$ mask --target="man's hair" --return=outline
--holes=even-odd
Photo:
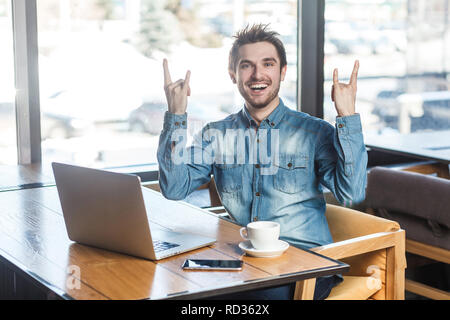
[[[234,35],[235,40],[230,51],[229,58],[229,70],[234,72],[236,70],[237,64],[239,57],[239,48],[244,45],[254,43],[266,41],[274,45],[278,53],[280,60],[280,71],[287,63],[286,54],[284,46],[282,42],[278,37],[280,34],[274,31],[268,30],[268,24],[256,24],[251,26],[248,25],[243,29],[237,32],[235,36]]]

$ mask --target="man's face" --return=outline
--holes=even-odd
[[[280,87],[280,82],[284,80],[286,69],[286,65],[280,70],[280,59],[275,46],[268,42],[258,42],[244,45],[239,48],[239,58],[235,72],[230,72],[230,76],[235,84],[237,84],[239,91],[247,103],[247,107],[251,107],[260,109],[265,107],[277,98]]]

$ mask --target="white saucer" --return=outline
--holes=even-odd
[[[278,245],[276,248],[269,250],[258,250],[253,247],[250,241],[246,241],[239,243],[239,248],[240,248],[248,255],[256,257],[275,257],[279,256],[285,252],[289,247],[288,243],[282,240],[278,240]]]

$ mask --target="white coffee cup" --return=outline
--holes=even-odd
[[[258,250],[269,250],[277,248],[280,231],[280,224],[276,222],[268,221],[258,221],[256,222],[250,222],[247,226],[240,229],[240,233],[243,239],[250,240],[253,247]]]

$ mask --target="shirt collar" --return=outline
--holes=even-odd
[[[244,120],[247,125],[250,126],[256,125],[256,122],[252,117],[244,104],[243,110]]]
[[[262,120],[265,121],[271,127],[276,127],[281,120],[282,120],[284,115],[286,111],[286,107],[283,102],[281,98],[279,98],[279,104],[266,119]],[[256,122],[252,117],[247,109],[244,104],[243,112],[246,123],[251,126],[256,124]]]

